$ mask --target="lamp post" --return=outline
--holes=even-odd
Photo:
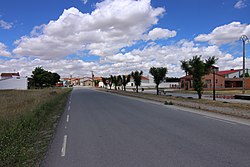
[[[242,94],[245,94],[245,46],[248,41],[249,43],[249,40],[247,36],[246,35],[242,35],[240,39],[242,40],[243,44],[243,70],[242,85]]]
[[[212,68],[213,72],[213,100],[217,100],[215,99],[215,95],[216,81],[215,74],[218,70],[218,67],[213,66]]]
[[[94,83],[95,85],[94,80],[94,71],[91,71],[92,77],[92,87],[96,87],[95,86]]]

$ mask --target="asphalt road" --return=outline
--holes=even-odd
[[[44,160],[41,165],[45,167],[250,167],[250,127],[246,125],[205,116],[176,109],[170,108],[166,106],[106,93],[100,92],[85,88],[74,88],[64,113],[61,118],[53,141]]]

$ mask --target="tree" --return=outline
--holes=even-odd
[[[100,81],[98,80],[94,80],[94,83],[95,87],[98,87]]]
[[[193,85],[194,89],[197,93],[198,95],[198,97],[200,100],[202,95],[204,84],[202,80],[202,77],[210,73],[213,65],[216,63],[217,59],[217,58],[214,57],[216,56],[210,57],[204,62],[201,60],[201,56],[194,56],[193,58],[187,61],[188,60],[185,60],[181,61],[181,66],[182,70],[183,70],[190,75],[192,75],[193,79]]]
[[[52,76],[53,80],[51,84],[54,85],[60,81],[60,75],[56,73],[52,73]]]
[[[126,91],[126,87],[127,83],[131,82],[130,81],[130,79],[131,75],[126,75],[128,76],[124,75],[121,77],[121,82],[124,88],[124,91]]]
[[[156,67],[151,67],[149,73],[154,77],[154,81],[156,85],[157,95],[159,94],[159,84],[164,81],[167,71],[167,68],[162,67],[154,68]]]
[[[143,73],[143,71],[134,71],[136,72],[132,72],[131,75],[133,77],[135,86],[136,86],[136,91],[138,94],[138,88],[141,84],[141,77]]]
[[[108,78],[108,82],[109,80],[108,84],[110,88],[110,91],[113,83],[112,82],[112,78],[110,78],[112,77]]]
[[[249,73],[245,73],[245,77],[250,77]],[[241,73],[240,78],[243,78],[243,74],[242,75]]]
[[[61,76],[56,73],[52,73],[43,69],[42,67],[36,67],[32,73],[33,74],[32,77],[31,84],[32,86],[41,88],[45,87],[54,86],[58,81],[59,83],[60,78],[60,77]]]
[[[105,87],[107,87],[107,86],[109,82],[109,78],[106,78],[102,77],[102,81]]]
[[[110,75],[112,76],[110,77],[113,84],[114,84],[115,88],[115,90],[117,90],[117,86],[120,86],[121,84],[121,76],[120,75],[118,76],[114,76]]]

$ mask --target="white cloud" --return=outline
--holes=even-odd
[[[91,71],[94,71],[95,76],[102,76],[117,75],[128,74],[132,71],[138,70],[142,70],[145,75],[149,75],[148,72],[151,66],[160,67],[168,67],[168,72],[167,76],[179,77],[185,74],[180,67],[180,60],[186,60],[191,58],[196,55],[202,55],[202,58],[205,59],[211,56],[215,56],[219,59],[217,63],[221,70],[236,68],[241,68],[242,62],[242,57],[234,58],[232,54],[225,53],[220,50],[218,46],[214,45],[210,46],[198,46],[192,41],[185,40],[181,40],[173,45],[164,46],[160,46],[156,44],[150,45],[142,49],[135,49],[129,52],[116,54],[102,57],[100,61],[90,62],[86,62],[82,60],[52,60],[36,59],[28,57],[23,57],[18,59],[4,60],[0,60],[0,71],[5,72],[10,72],[14,70],[19,71],[22,76],[29,76],[36,66],[43,66],[47,70],[58,73],[63,77],[68,77],[72,74],[74,78],[75,77],[91,76]],[[250,64],[250,60],[247,59],[247,64]]]
[[[206,46],[200,47],[196,46],[193,41],[182,40],[173,45],[166,46],[152,45],[141,50],[135,49],[130,52],[122,54],[118,54],[102,58],[101,63],[111,64],[113,65],[109,65],[109,69],[112,69],[113,73],[123,74],[128,73],[135,70],[143,70],[145,75],[148,75],[149,68],[153,66],[164,67],[168,67],[168,76],[175,76],[175,77],[184,75],[184,73],[180,67],[180,60],[186,60],[191,58],[196,55],[202,55],[202,59],[207,59],[208,57],[215,56],[219,59],[217,63],[222,69],[229,69],[238,67],[240,65],[235,63],[236,59],[230,54],[222,52],[219,47],[214,45],[205,47]],[[227,62],[227,64],[224,63]]]
[[[11,23],[9,23],[3,20],[0,20],[0,28],[7,29],[11,29],[13,24]]]
[[[0,42],[0,56],[10,57],[11,55],[12,54],[8,51],[7,50],[7,46],[4,44]]]
[[[148,35],[147,39],[150,40],[154,40],[152,41],[159,39],[165,39],[173,37],[175,37],[177,33],[175,32],[177,31],[173,31],[166,29],[159,28],[155,28],[149,32]]]
[[[234,8],[239,9],[247,7],[246,0],[238,0],[236,4],[235,3]]]
[[[70,54],[86,49],[90,51],[90,54],[95,54],[101,56],[105,56],[117,53],[122,47],[130,46],[139,40],[143,39],[143,35],[148,31],[151,26],[157,24],[159,15],[160,16],[166,11],[162,8],[152,8],[150,0],[122,0],[124,1],[116,0],[106,0],[96,4],[96,9],[91,13],[83,13],[73,7],[64,11],[58,20],[50,21],[47,25],[43,25],[40,27],[35,27],[30,36],[31,37],[25,36],[15,42],[18,46],[12,51],[16,54],[26,56],[35,56],[43,59],[62,58]]]
[[[120,62],[127,63],[138,63],[142,61],[142,57],[138,56],[139,55],[134,55],[129,52],[124,54],[121,53],[113,55],[114,56],[109,56],[105,57],[103,61],[101,62],[105,62],[120,63]]]
[[[195,41],[204,42],[209,42],[210,44],[214,44],[218,45],[230,43],[241,40],[240,39],[241,35],[245,35],[250,36],[250,24],[242,24],[239,22],[233,22],[231,23],[226,25],[220,26],[216,28],[209,34],[202,34],[198,35],[195,39]]]

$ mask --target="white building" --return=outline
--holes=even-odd
[[[27,90],[28,88],[28,79],[25,77],[20,77],[19,73],[3,73],[1,74],[0,83],[0,89],[3,90],[10,89],[23,90]]]

